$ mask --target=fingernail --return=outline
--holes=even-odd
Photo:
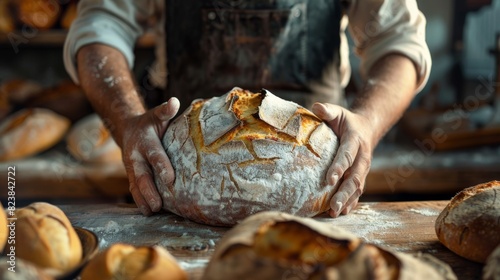
[[[335,208],[333,209],[336,214],[338,215],[340,212],[342,208],[343,204],[342,202],[338,201],[337,201],[335,205]]]
[[[334,173],[333,175],[332,173],[332,180],[331,184],[335,186],[337,183],[339,178],[338,174]]]

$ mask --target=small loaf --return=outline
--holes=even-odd
[[[331,224],[278,212],[261,212],[246,219],[226,233],[218,243],[212,256],[204,272],[203,280],[210,280],[221,279],[221,274],[226,279],[351,279],[361,280],[366,279],[457,279],[450,267],[437,260],[432,259],[432,264],[425,258],[418,259],[409,255],[392,251],[370,244],[364,243],[352,234]]]
[[[500,280],[500,245],[496,247],[496,248],[489,256],[486,261],[486,264],[483,269],[483,274],[482,279],[485,280]]]
[[[500,181],[491,181],[464,189],[454,196],[440,214],[436,220],[435,227],[436,233],[442,244],[457,254],[472,261],[483,263],[496,246],[500,244]]]
[[[121,150],[116,143],[108,130],[104,125],[100,117],[96,114],[92,114],[75,123],[70,130],[66,139],[68,151],[77,159],[86,163],[119,163],[122,161]]]
[[[8,117],[0,123],[0,161],[5,161],[18,159],[30,156],[38,153],[50,148],[56,144],[62,139],[69,128],[70,124],[69,120],[61,116],[56,114],[49,110],[36,108],[37,109],[24,109]]]
[[[175,182],[173,186],[167,186],[158,181],[156,183],[166,209],[184,217],[200,223],[215,225],[232,225],[255,213],[268,210],[281,211],[302,216],[313,216],[328,210],[333,187],[327,185],[326,173],[335,155],[338,145],[338,138],[329,127],[311,112],[295,103],[282,99],[265,90],[257,94],[240,88],[235,88],[222,96],[204,100],[195,100],[188,109],[170,124],[163,139],[163,145],[175,171]]]
[[[26,260],[50,272],[51,274],[58,275],[69,272],[79,264],[82,258],[82,246],[79,237],[66,216],[62,210],[55,206],[47,203],[37,202],[15,211],[16,223],[16,244],[21,244],[16,247],[16,253],[19,258]]]
[[[112,280],[116,279],[125,280],[183,280],[187,279],[187,275],[178,264],[173,256],[160,246],[148,247],[136,247],[126,244],[116,243],[91,260],[83,270],[81,276],[81,280]]]

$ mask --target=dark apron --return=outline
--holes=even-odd
[[[167,62],[168,76],[166,98],[174,96],[180,99],[182,108],[186,108],[195,98],[207,98],[224,94],[235,86],[255,91],[265,88],[282,97],[308,107],[315,101],[327,102],[334,96],[315,96],[308,87],[309,81],[321,81],[324,68],[331,63],[339,65],[340,27],[341,10],[339,1],[334,0],[186,0],[166,0],[166,18]],[[338,66],[337,71],[331,78],[340,81]]]

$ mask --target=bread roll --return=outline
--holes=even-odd
[[[2,252],[4,247],[5,247],[6,243],[9,233],[9,228],[7,227],[8,223],[6,213],[5,215],[5,211],[1,203],[0,204],[0,252]]]
[[[234,89],[222,96],[204,100],[195,100],[187,110],[170,124],[163,139],[163,144],[175,171],[175,186],[167,186],[160,181],[156,181],[165,209],[197,222],[214,225],[232,225],[252,214],[267,210],[277,210],[302,216],[313,216],[329,209],[329,201],[332,195],[332,187],[327,186],[326,173],[335,155],[338,145],[338,139],[330,128],[311,112],[296,104],[277,97],[268,91],[254,93],[238,88]]]
[[[72,128],[71,128],[66,139],[68,151],[76,158],[81,161],[88,163],[121,163],[122,161],[121,150],[116,143],[108,130],[104,125],[101,118],[96,114],[92,114],[77,122]]]
[[[459,255],[470,260],[483,263],[494,248],[500,244],[500,200],[497,198],[500,193],[500,181],[492,181],[487,183],[483,183],[463,190],[453,197],[449,203],[440,214],[436,220],[435,227],[438,238],[449,249]]]
[[[17,219],[16,224],[16,252],[17,256],[51,272],[56,275],[69,272],[79,264],[82,258],[82,246],[77,234],[63,211],[57,207],[48,203],[38,202],[21,209],[17,210],[15,214]]]
[[[3,120],[0,124],[0,161],[6,161],[18,159],[33,155],[52,147],[62,139],[70,126],[69,120],[48,110],[36,108],[37,109],[23,109]]]
[[[116,279],[125,280],[153,280],[157,279],[168,280],[180,280],[187,279],[187,275],[180,267],[174,258],[166,250],[159,246],[149,247],[135,247],[130,245],[117,243],[107,249],[91,260],[81,273],[81,280],[112,280]]]
[[[500,280],[500,245],[496,247],[496,248],[489,256],[486,261],[486,265],[484,266],[482,279],[485,280]]]
[[[17,0],[18,17],[23,23],[35,28],[42,30],[50,29],[56,24],[58,19],[61,12],[61,8],[58,1],[42,0]]]
[[[218,243],[212,256],[204,272],[203,280],[220,279],[223,274],[225,279],[248,279],[249,274],[254,279],[368,279],[456,279],[449,266],[435,260],[433,265],[405,254],[386,250],[374,245],[362,243],[359,239],[350,233],[332,225],[307,218],[302,218],[279,212],[263,212],[249,217],[226,233]],[[444,269],[435,269],[437,263]]]

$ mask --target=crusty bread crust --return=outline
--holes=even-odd
[[[430,265],[428,259],[420,258],[382,248],[376,245],[364,243],[352,234],[330,223],[324,223],[308,218],[303,218],[279,212],[263,212],[254,215],[244,220],[225,234],[218,243],[208,265],[204,271],[203,280],[209,280],[220,279],[221,275],[228,279],[246,279],[249,274],[254,279],[395,279],[457,279],[450,267],[434,258]]]
[[[436,220],[435,227],[438,238],[445,246],[457,254],[472,261],[483,263],[495,247],[500,244],[500,181],[492,181],[467,188],[461,191],[450,200],[449,204],[445,207]]]
[[[158,246],[150,247],[136,247],[126,244],[116,243],[91,260],[81,273],[81,280],[111,280],[115,279],[130,280],[187,280],[187,273],[179,266],[174,257],[163,248]]]
[[[8,225],[7,218],[5,211],[1,203],[0,204],[0,251],[1,253],[3,249],[6,244],[9,232],[9,228],[6,226]]]
[[[69,128],[70,124],[69,120],[49,110],[36,108],[34,109],[24,109],[8,117],[0,125],[0,161],[5,161],[18,159],[33,155],[49,148],[56,144],[62,139]]]
[[[58,275],[69,272],[77,266],[82,258],[82,246],[79,237],[66,216],[62,210],[55,206],[47,203],[39,202],[33,203],[26,207],[15,211],[16,220],[16,243],[23,245],[15,247],[17,256],[30,262],[42,268],[47,269]]]
[[[333,186],[327,186],[326,173],[335,155],[338,145],[338,139],[330,128],[311,112],[296,104],[279,98],[267,91],[260,93],[254,93],[236,87],[225,95],[205,100],[195,100],[187,110],[170,124],[164,137],[163,144],[174,168],[176,180],[173,186],[166,186],[156,181],[165,209],[200,223],[215,225],[232,225],[245,218],[260,211],[275,210],[303,216],[312,216],[328,210]]]

